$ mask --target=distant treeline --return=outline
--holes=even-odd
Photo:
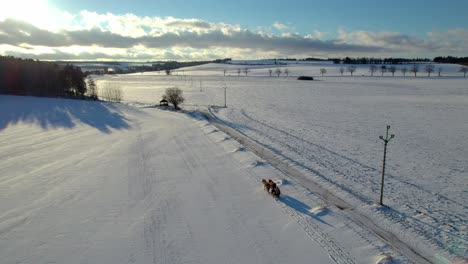
[[[268,59],[266,60],[277,61],[328,61],[332,59],[326,59],[314,58],[312,57],[310,58],[299,59],[295,58],[278,58]]]
[[[405,58],[378,58],[364,57],[352,58],[348,57],[344,58],[333,58],[323,59],[319,58],[309,57],[310,58],[298,59],[294,58],[278,59],[270,59],[276,61],[331,61],[336,64],[400,64],[418,62],[430,62],[431,60],[427,58],[409,58],[411,59]]]
[[[112,71],[108,70],[109,67],[104,67],[104,70],[97,70],[85,71],[85,75],[94,74],[123,74],[140,72],[159,71],[164,71],[169,72],[178,68],[195,66],[209,63],[214,62],[219,62],[225,60],[216,60],[214,61],[203,61],[181,62],[174,61],[160,62],[155,62],[151,65],[142,65],[126,67],[120,67],[120,64],[117,62],[108,62],[109,66],[113,67]]]
[[[336,64],[405,64],[419,62],[431,62],[431,60],[427,58],[384,58],[362,57],[352,58],[348,57],[342,58],[333,58],[323,59],[311,57],[310,58],[298,59],[294,58],[278,59],[272,59],[270,60],[287,61],[331,61]],[[468,65],[468,57],[456,57],[448,56],[446,57],[435,57],[432,61],[436,63],[450,63],[461,64]]]
[[[402,64],[418,62],[430,62],[431,60],[427,58],[410,58],[412,59],[404,58],[367,58],[368,57],[354,58],[347,57],[342,59],[338,58],[330,59],[331,60],[336,64],[341,64],[339,63],[348,64]]]
[[[468,65],[468,57],[456,57],[449,56],[445,57],[435,57],[433,61],[439,63],[451,63]]]
[[[11,56],[0,56],[0,94],[23,95],[51,97],[85,98],[87,90],[85,79],[89,74],[119,74],[152,71],[165,71],[168,75],[172,70],[180,68],[200,65],[212,62],[225,62],[231,59],[211,61],[178,62],[177,61],[155,62],[150,66],[146,65],[124,67],[118,62],[105,62],[100,64],[107,65],[98,70],[87,71],[83,73],[80,67],[64,62],[42,62],[37,60],[16,58]],[[84,64],[87,62],[79,62]]]
[[[328,61],[333,59],[325,59],[315,58],[311,57],[311,58],[300,59],[300,61]]]
[[[30,59],[22,59],[9,56],[0,56],[0,94],[22,95],[58,97],[83,98],[86,92],[85,76],[79,67],[68,65],[60,65],[48,62],[42,62]]]

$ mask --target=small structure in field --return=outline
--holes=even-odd
[[[168,101],[166,99],[162,99],[160,102],[160,106],[168,106]]]
[[[299,80],[313,80],[315,79],[311,76],[300,76],[296,79]]]

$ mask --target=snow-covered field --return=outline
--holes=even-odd
[[[375,263],[386,255],[392,256],[396,263],[409,263],[408,259],[401,255],[370,232],[356,224],[343,212],[305,189],[293,179],[287,177],[218,129],[196,112],[174,112],[150,108],[98,102],[28,97],[0,96],[0,259],[2,264],[23,263],[278,263],[343,263]],[[283,195],[278,201],[262,190],[261,178],[271,178],[279,182]]]
[[[230,65],[210,64],[177,70],[172,77],[154,73],[95,77],[100,88],[111,82],[123,88],[124,104],[26,97],[0,96],[0,263],[347,263],[375,263],[386,255],[392,256],[395,263],[411,263],[401,252],[412,255],[406,244],[433,263],[465,263],[467,258],[467,234],[468,146],[466,132],[468,128],[468,83],[457,71],[457,66],[445,65],[442,77],[407,77],[400,76],[368,77],[367,67],[359,67],[354,77],[341,76],[335,64],[310,63],[288,65],[290,77],[268,77],[268,70],[272,65]],[[377,206],[383,145],[378,136],[384,134],[387,123],[396,137],[389,144],[384,202],[388,207]],[[158,103],[166,87],[180,87],[185,95],[184,112],[165,111],[150,106]],[[272,178],[280,183],[283,197],[276,201],[261,189],[261,178]],[[312,82],[296,81],[296,75],[318,75],[321,67],[327,67],[327,74]],[[234,128],[241,141],[236,140],[219,129]],[[237,69],[249,67],[248,76],[237,77]],[[204,119],[200,111],[214,114],[211,122]],[[335,206],[336,198],[346,202],[346,209]],[[227,109],[223,107],[225,86],[227,93]]]
[[[209,106],[224,106],[224,87],[227,88],[227,108],[214,108],[215,115],[262,146],[274,151],[283,161],[300,170],[311,179],[353,204],[355,208],[407,243],[441,261],[445,255],[453,259],[467,259],[468,169],[468,82],[458,71],[459,65],[435,65],[443,68],[442,77],[437,77],[435,72],[429,79],[426,73],[420,71],[416,79],[409,71],[405,77],[398,71],[393,78],[388,71],[382,78],[378,72],[371,78],[367,66],[359,66],[352,78],[346,71],[342,77],[338,65],[322,63],[279,65],[282,70],[289,68],[290,77],[268,77],[268,69],[276,70],[276,65],[236,65],[210,64],[177,70],[173,76],[151,73],[103,77],[97,80],[100,86],[110,83],[117,83],[124,89],[124,102],[146,105],[157,103],[167,87],[180,87],[184,92],[187,102],[182,106],[187,109],[205,109]],[[397,136],[389,143],[384,198],[387,209],[375,206],[379,196],[383,143],[378,137],[384,135],[387,124],[392,126],[390,132]],[[296,80],[297,75],[313,75],[318,81],[309,82]],[[248,76],[237,76],[237,69],[249,68]],[[320,77],[320,68],[326,68],[327,72],[324,77]]]

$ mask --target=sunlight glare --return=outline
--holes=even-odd
[[[9,18],[26,22],[31,24],[37,27],[54,31],[58,29],[61,26],[59,20],[62,16],[59,11],[51,6],[48,2],[48,0],[14,0],[8,2],[8,4],[3,6],[0,10],[0,21],[4,21],[4,20]]]

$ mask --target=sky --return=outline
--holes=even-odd
[[[78,1],[64,0],[0,0],[0,55],[7,55],[45,60],[104,60],[137,61],[174,60],[188,61],[224,58],[244,59],[293,58],[317,57],[321,58],[370,56],[375,57],[405,57],[468,56],[468,21],[466,17],[468,2],[464,0],[426,1],[415,0],[409,1],[329,0],[325,1],[303,0],[275,0],[263,1],[247,0],[225,1],[203,0],[145,0],[135,1],[82,0]]]

